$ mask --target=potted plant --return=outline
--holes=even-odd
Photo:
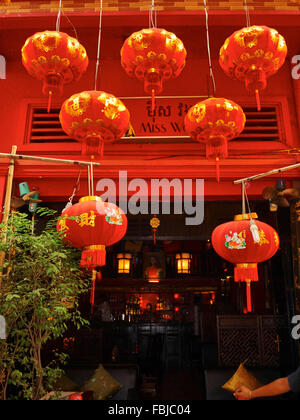
[[[39,208],[36,213],[41,220],[47,220],[44,229],[38,233],[34,232],[33,225],[27,214],[13,212],[10,217],[6,226],[0,225],[1,232],[6,238],[0,245],[0,251],[5,252],[5,260],[2,269],[2,279],[0,293],[0,315],[6,319],[6,340],[0,339],[0,400],[15,399],[39,400],[48,390],[52,390],[55,383],[62,373],[62,367],[67,355],[62,352],[53,350],[50,361],[45,364],[43,360],[43,349],[52,341],[63,337],[70,325],[79,328],[88,324],[86,320],[82,318],[78,304],[79,296],[88,290],[87,276],[80,269],[80,251],[64,245],[56,230],[56,221],[53,217],[53,209]]]

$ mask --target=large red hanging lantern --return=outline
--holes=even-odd
[[[127,229],[127,218],[124,212],[118,207],[112,203],[103,202],[100,197],[94,196],[88,196],[80,199],[78,203],[64,210],[58,222],[57,227],[58,232],[62,234],[61,238],[66,243],[76,248],[82,248],[81,267],[95,267],[105,265],[106,259],[106,253],[105,248],[121,240],[125,234]]]
[[[63,242],[75,248],[82,249],[81,260],[81,266],[92,269],[91,304],[91,310],[93,311],[95,288],[95,283],[99,274],[94,268],[106,265],[106,247],[114,244],[122,239],[126,233],[128,224],[126,214],[118,207],[112,203],[103,202],[100,197],[94,196],[87,196],[80,199],[78,203],[64,210],[57,224],[57,230]]]
[[[247,311],[252,312],[251,297],[251,281],[258,281],[257,263],[265,261],[271,258],[277,251],[279,247],[279,238],[277,233],[272,227],[267,224],[257,220],[257,214],[252,213],[250,214],[244,214],[235,216],[233,221],[225,223],[216,227],[212,233],[211,237],[213,248],[219,256],[235,265],[234,272],[234,278],[235,282],[246,282],[247,300]],[[258,238],[255,240],[253,233],[253,227],[258,233]]]
[[[163,88],[163,82],[168,79],[178,77],[185,65],[185,61],[187,53],[181,40],[176,37],[176,35],[161,28],[149,28],[133,33],[130,37],[125,40],[121,50],[121,65],[130,77],[135,77],[139,80],[144,82],[144,88],[145,92],[151,95],[153,100],[152,106],[154,106],[154,96],[160,94]]]
[[[104,143],[110,143],[121,138],[128,131],[130,124],[130,116],[129,112],[121,100],[108,93],[94,90],[95,91],[86,91],[73,95],[63,103],[59,117],[63,130],[71,137],[82,143],[82,153],[85,155],[103,155],[103,151]]]
[[[224,44],[220,49],[219,60],[220,65],[226,74],[230,77],[244,82],[247,90],[250,92],[255,93],[256,97],[258,110],[261,110],[259,92],[265,89],[268,77],[276,73],[284,63],[287,53],[287,48],[285,40],[276,30],[265,26],[250,26],[237,31],[227,38]]]
[[[222,98],[209,98],[191,107],[185,117],[185,129],[189,136],[198,141],[206,144],[206,157],[216,159],[217,167],[217,179],[219,182],[219,159],[228,157],[228,142],[239,135],[244,129],[246,118],[242,108],[237,104],[230,100]]]
[[[88,58],[85,48],[74,38],[65,33],[57,31],[45,31],[39,32],[28,38],[22,48],[22,61],[24,66],[30,75],[42,81],[43,85],[43,94],[49,95],[48,112],[50,106],[50,102],[52,94],[62,95],[63,85],[78,81],[87,68],[88,64]]]

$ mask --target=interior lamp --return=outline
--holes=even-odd
[[[119,253],[118,255],[117,253],[118,269],[118,273],[121,274],[129,274],[130,272],[132,255],[129,253]]]
[[[189,253],[178,253],[177,255],[176,253],[177,273],[180,274],[190,274],[191,270],[191,263],[192,255]]]

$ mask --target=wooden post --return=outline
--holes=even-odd
[[[7,177],[6,192],[5,196],[3,216],[2,220],[2,224],[7,227],[7,224],[10,212],[11,200],[12,189],[14,173],[14,169],[15,159],[11,157],[9,164],[8,174]],[[0,251],[0,289],[2,285],[3,269],[3,268],[5,257],[5,253],[4,251]],[[10,154],[15,155],[17,150],[17,146],[12,146],[12,150]],[[4,229],[4,233],[2,239],[2,244],[6,244],[6,234]]]

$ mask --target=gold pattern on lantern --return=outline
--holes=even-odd
[[[255,51],[254,56],[257,57],[263,57],[264,55],[264,51],[261,49],[259,49]]]
[[[147,55],[147,58],[150,60],[154,60],[156,57],[156,53],[154,51],[150,51]]]
[[[58,223],[59,229],[58,229],[60,232],[64,231],[69,230],[69,228],[66,223],[66,221],[68,216],[69,215],[65,214],[59,219]]]
[[[279,35],[278,46],[277,46],[279,51],[287,51],[287,48],[285,40],[283,36],[281,35]]]
[[[122,102],[115,97],[113,96],[108,96],[107,94],[103,93],[98,97],[98,99],[105,107],[102,111],[105,115],[106,118],[111,119],[115,119],[119,117],[120,116],[120,112],[122,112],[126,110],[126,108]]]
[[[70,115],[74,117],[79,116],[85,113],[89,105],[91,99],[90,95],[86,92],[82,92],[79,94],[73,95],[67,103],[66,106],[66,112]]]
[[[60,37],[59,33],[46,31],[43,33],[39,33],[34,36],[33,35],[32,41],[35,47],[47,53],[48,52],[53,50],[57,48],[60,42]]]
[[[131,35],[128,41],[128,45],[132,48],[138,51],[146,49],[151,45],[151,39],[149,36],[145,37],[144,37],[142,33],[138,32],[136,32]],[[150,30],[149,35],[153,32],[151,31]]]
[[[205,104],[196,104],[191,110],[189,114],[189,118],[192,120],[194,120],[198,123],[202,121],[205,116],[206,112],[206,108]]]
[[[90,211],[90,213],[87,212],[85,213],[80,214],[79,219],[79,225],[80,227],[87,226],[95,227],[95,222],[96,216],[94,211]]]
[[[78,50],[80,46],[79,42],[75,39],[73,38],[69,38],[67,43],[67,47],[69,52],[72,56],[72,57],[76,57],[78,53]]]
[[[237,32],[234,36],[235,41],[242,47],[247,48],[251,48],[255,47],[258,43],[258,38],[264,30],[264,29],[258,26],[251,26],[253,27],[243,28],[243,30]]]
[[[269,244],[269,240],[265,237],[265,233],[261,228],[259,231],[259,236],[260,240],[258,244],[261,246],[261,245],[265,244]]]

